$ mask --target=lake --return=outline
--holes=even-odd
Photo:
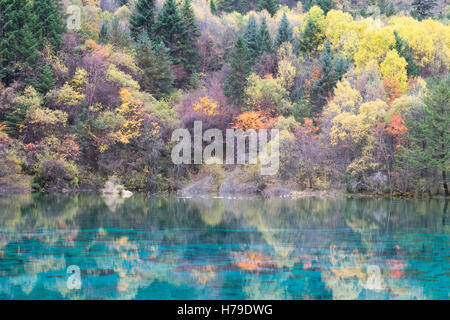
[[[207,198],[188,199],[153,197],[138,193],[127,199],[104,198],[95,194],[49,195],[30,194],[0,197],[0,299],[449,299],[450,277],[450,218],[448,214],[448,200],[418,200],[396,201],[368,199],[323,199],[319,198],[287,199],[229,199]]]

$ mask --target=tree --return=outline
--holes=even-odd
[[[162,44],[152,46],[150,40],[148,39],[141,39],[136,49],[137,55],[137,63],[143,72],[139,82],[143,90],[144,90],[152,94],[157,99],[167,96],[172,92],[174,80],[174,75],[171,69],[172,64],[166,47]]]
[[[325,34],[326,22],[323,10],[316,6],[313,6],[307,14],[305,20],[306,21],[303,26],[298,44],[298,50],[304,53],[310,54],[318,51],[320,52],[325,38]]]
[[[130,30],[132,35],[134,39],[137,39],[140,33],[144,30],[150,38],[152,35],[152,29],[154,25],[155,21],[154,14],[154,0],[139,0],[136,4],[136,11],[130,18]]]
[[[266,9],[272,17],[278,11],[280,4],[279,5],[279,0],[258,0],[258,4],[257,9],[259,11]]]
[[[154,29],[158,40],[162,41],[167,48],[168,48],[174,64],[180,64],[190,63],[186,60],[185,51],[189,31],[185,21],[180,14],[177,4],[174,0],[166,0],[158,16]]]
[[[250,57],[253,61],[259,56],[260,52],[260,39],[259,37],[257,24],[254,15],[251,15],[249,19],[248,23],[245,29],[243,37],[244,42],[248,50]]]
[[[404,58],[406,60],[407,64],[406,68],[408,77],[418,76],[420,70],[419,66],[416,65],[413,60],[413,53],[411,48],[407,42],[401,38],[396,30],[394,30],[395,44],[395,45],[391,47],[396,50],[400,56]]]
[[[196,23],[195,19],[195,15],[191,4],[191,0],[184,0],[183,5],[181,8],[181,16],[188,31],[186,36],[185,49],[184,47],[185,65],[186,69],[190,72],[195,72],[196,68],[198,57],[196,45],[200,36],[199,29]]]
[[[437,5],[436,0],[414,0],[411,5],[412,5],[413,9],[411,12],[411,15],[420,21],[425,19],[431,16],[432,14],[432,9]]]
[[[42,48],[47,40],[56,50],[61,46],[61,37],[67,28],[63,17],[61,0],[33,0],[33,10],[35,14],[36,20],[34,24],[34,34],[38,41],[40,49]]]
[[[328,40],[321,54],[320,63],[321,61],[321,67],[318,79],[312,81],[309,97],[310,99],[310,103],[313,107],[313,111],[316,113],[320,113],[328,98],[333,92],[337,82],[341,80],[343,76],[347,71],[349,64],[346,59],[339,55],[335,55],[331,48],[331,44]]]
[[[25,0],[9,1],[11,0],[0,0],[0,79],[7,85],[24,73],[29,73],[36,64],[38,55],[37,48],[37,39],[33,36],[31,23],[36,21],[29,1]]]
[[[261,23],[259,31],[259,46],[261,53],[268,52],[266,53],[271,53],[273,50],[273,45],[271,37],[268,29],[267,22],[265,17],[263,17]]]
[[[284,13],[279,26],[277,35],[275,43],[276,47],[278,47],[284,42],[292,42],[292,30],[290,26],[287,18],[286,13]]]
[[[214,0],[210,0],[210,10],[212,14],[217,16],[218,14],[217,8],[216,7],[215,2]]]
[[[428,92],[426,97],[422,115],[416,119],[408,120],[408,137],[411,146],[405,149],[407,159],[409,163],[419,170],[422,176],[427,175],[426,179],[433,179],[431,170],[436,168],[440,172],[445,195],[449,197],[449,192],[447,180],[447,173],[450,163],[450,132],[448,129],[450,126],[450,118],[449,114],[450,108],[450,76],[448,75],[444,78],[434,78],[429,81],[428,86]]]
[[[47,64],[46,64],[42,71],[40,75],[38,85],[37,83],[37,88],[39,92],[45,95],[47,92],[54,88],[56,83],[51,67]]]
[[[302,0],[303,9],[306,11],[309,11],[313,6],[317,6],[321,8],[324,12],[326,15],[332,8],[333,10],[336,6],[335,2],[332,0]]]
[[[243,100],[244,100],[246,83],[247,83],[247,78],[250,73],[251,69],[251,58],[249,57],[249,53],[241,36],[236,41],[235,46],[233,50],[230,55],[230,59],[231,73],[226,79],[224,87],[224,91],[226,95],[229,99],[234,105],[240,106]]]

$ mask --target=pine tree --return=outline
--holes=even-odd
[[[153,45],[145,32],[138,39],[138,44],[136,49],[137,55],[137,63],[141,70],[143,71],[142,76],[139,82],[142,89],[152,94],[155,98],[159,99],[168,96],[172,91],[175,77],[172,71],[172,63],[166,47],[161,43]]]
[[[187,31],[186,39],[184,49],[185,64],[185,68],[191,73],[195,71],[198,58],[198,56],[196,48],[196,44],[200,35],[198,27],[195,20],[195,15],[190,0],[184,0],[183,5],[181,8],[181,16],[183,20],[186,27]]]
[[[61,36],[67,30],[62,11],[62,3],[58,0],[34,0],[33,4],[33,8],[36,18],[34,25],[34,34],[38,41],[39,48],[42,48],[47,40],[56,50],[60,47],[62,39]]]
[[[153,36],[152,35],[152,29],[155,21],[154,14],[154,0],[139,0],[136,4],[136,11],[130,18],[130,28],[131,34],[136,41],[142,30],[146,31],[149,37]]]
[[[310,7],[316,6],[320,7],[324,12],[326,15],[332,8],[333,10],[336,6],[335,2],[332,0],[302,0],[302,2],[303,8],[306,13],[308,11],[312,8]]]
[[[308,54],[314,53],[323,41],[323,35],[321,35],[317,26],[313,19],[308,18],[304,29],[301,33],[299,41],[298,40],[297,51],[299,51]]]
[[[7,85],[17,78],[28,74],[36,64],[38,55],[37,48],[37,40],[33,35],[30,23],[36,21],[30,3],[26,0],[17,0],[13,1],[7,0],[0,0],[0,80]]]
[[[449,196],[447,177],[447,172],[450,162],[450,132],[448,129],[450,126],[450,119],[449,115],[450,109],[450,76],[448,75],[444,78],[434,78],[427,83],[428,92],[425,101],[425,105],[423,109],[423,115],[419,118],[410,120],[407,124],[408,130],[408,139],[410,142],[410,146],[404,149],[407,162],[414,168],[416,172],[420,172],[421,176],[433,182],[435,178],[431,173],[437,169],[442,178],[442,183],[446,197]]]
[[[216,7],[215,2],[214,0],[210,0],[210,10],[212,14],[217,16],[218,14],[217,8]]]
[[[278,47],[284,42],[292,42],[292,30],[290,26],[287,18],[286,13],[284,13],[279,26],[277,35],[275,43],[276,47]]]
[[[413,54],[412,50],[407,42],[401,38],[396,30],[394,30],[395,44],[391,49],[396,49],[396,50],[401,57],[405,58],[407,65],[406,70],[407,68],[407,73],[408,77],[414,76],[418,75],[420,71],[420,67],[415,64],[413,60]]]
[[[249,57],[249,53],[241,36],[236,41],[235,46],[233,50],[230,55],[230,59],[231,73],[227,78],[225,82],[224,91],[226,95],[229,99],[232,104],[239,106],[243,102],[244,98],[245,89],[247,81],[247,77],[249,76],[251,69],[251,60]]]
[[[248,0],[237,0],[236,7],[236,11],[244,15],[248,12],[249,4],[248,5]]]
[[[98,39],[99,43],[103,44],[108,42],[108,27],[106,23],[103,23],[99,33],[99,37]]]
[[[247,25],[244,32],[243,39],[246,47],[247,47],[251,60],[254,61],[256,58],[260,53],[260,39],[259,39],[257,23],[255,18],[253,14],[250,17]]]
[[[158,41],[162,41],[169,50],[173,63],[176,64],[185,63],[184,51],[185,49],[188,36],[188,30],[185,21],[181,16],[176,2],[173,0],[166,0],[158,16],[154,30]]]
[[[347,71],[349,66],[349,62],[341,56],[336,56],[331,48],[331,43],[328,41],[322,51],[320,59],[321,66],[319,79],[315,80],[311,89],[310,98],[310,102],[313,111],[317,114],[321,112],[323,107],[326,103],[327,99],[334,90],[337,83]]]
[[[37,87],[38,91],[44,95],[49,91],[55,87],[56,83],[51,67],[47,64],[46,64],[41,73],[39,78],[39,82],[36,87]]]
[[[257,9],[259,11],[266,9],[272,17],[278,10],[280,5],[279,0],[258,0],[258,4]]]
[[[437,5],[436,0],[414,0],[411,5],[412,5],[413,9],[411,12],[411,15],[420,21],[425,19],[431,16],[432,14],[432,9]]]
[[[265,17],[263,17],[261,23],[259,31],[259,38],[260,46],[259,44],[260,50],[261,52],[265,52],[270,53],[273,51],[273,45],[272,40],[270,35]]]

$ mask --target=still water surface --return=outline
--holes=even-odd
[[[0,299],[450,299],[450,219],[447,200],[396,201],[360,199],[330,199],[308,198],[298,200],[282,199],[184,199],[151,197],[138,193],[129,199],[119,200],[93,195],[21,195],[0,197]],[[80,267],[81,289],[74,289],[67,268],[73,265]]]

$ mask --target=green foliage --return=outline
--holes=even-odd
[[[284,13],[279,26],[277,36],[275,42],[276,47],[279,47],[282,43],[287,42],[292,42],[292,30],[290,26],[289,22],[285,13]]]
[[[265,17],[263,17],[261,23],[259,31],[259,47],[261,52],[271,53],[273,50],[273,43],[268,29],[267,22]]]
[[[38,53],[37,52],[38,43],[32,32],[33,28],[32,24],[36,19],[32,10],[30,2],[26,0],[8,1],[10,0],[0,0],[0,80],[7,84],[11,82],[20,75],[29,73],[32,68],[36,66]]]
[[[51,67],[47,64],[46,64],[41,73],[39,78],[39,82],[37,84],[37,89],[38,89],[40,93],[45,95],[46,93],[54,88],[56,83]]]
[[[252,59],[253,62],[259,55],[261,51],[260,43],[261,45],[260,38],[258,32],[258,27],[254,15],[251,15],[249,19],[248,23],[244,31],[243,40],[247,49],[251,59]]]
[[[323,10],[314,5],[310,10],[307,16],[298,41],[298,51],[302,52],[305,54],[312,54],[317,52],[321,50],[321,46],[325,39],[324,29],[326,24],[324,15],[323,14]]]
[[[418,75],[420,71],[420,67],[414,63],[413,57],[413,53],[411,48],[406,41],[401,38],[396,30],[394,30],[395,42],[395,46],[391,46],[398,52],[399,55],[405,59],[407,63],[407,67],[406,68],[408,77],[412,77]]]
[[[141,40],[136,49],[137,55],[137,64],[142,71],[142,75],[140,82],[142,89],[148,92],[158,99],[170,95],[173,89],[174,75],[171,69],[172,64],[167,50],[163,44],[160,44],[152,46],[150,41]]]
[[[66,26],[62,12],[63,10],[61,1],[57,0],[33,0],[33,9],[36,16],[36,20],[34,26],[34,34],[38,41],[40,49],[42,48],[47,40],[56,50],[61,44],[61,35],[66,31]]]
[[[258,5],[257,7],[258,11],[264,10],[264,9],[268,11],[271,16],[275,15],[275,14],[278,10],[280,6],[279,0],[258,0]]]
[[[428,84],[428,93],[425,99],[425,104],[423,108],[423,112],[407,123],[408,131],[408,137],[410,141],[410,146],[404,149],[407,161],[422,175],[426,175],[426,178],[434,180],[432,169],[436,169],[440,173],[445,193],[448,197],[449,193],[447,182],[447,172],[450,167],[450,130],[450,119],[449,115],[450,109],[450,76],[442,78],[437,77],[430,80]]]
[[[309,11],[313,6],[317,6],[321,8],[324,12],[326,15],[331,9],[335,9],[336,5],[334,1],[332,0],[302,0],[303,9],[306,11]]]
[[[215,2],[214,0],[210,0],[210,10],[212,14],[217,16],[218,14],[217,8],[216,7]]]
[[[235,105],[240,106],[245,96],[245,89],[247,81],[247,78],[250,73],[251,69],[251,58],[242,38],[243,37],[238,37],[235,43],[235,46],[233,50],[230,55],[230,61],[231,71],[230,75],[226,79],[224,87],[224,91],[230,102]]]
[[[131,34],[135,40],[137,39],[141,32],[145,31],[150,38],[152,35],[152,29],[155,21],[154,14],[154,7],[155,5],[154,0],[140,0],[136,2],[135,13],[131,16],[130,21],[130,28]]]
[[[432,10],[437,4],[436,0],[414,0],[411,5],[414,9],[410,12],[412,16],[420,21],[426,19],[432,15]]]

